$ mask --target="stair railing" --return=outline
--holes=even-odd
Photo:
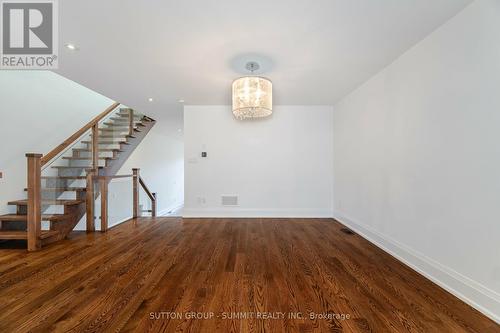
[[[41,174],[43,169],[59,156],[66,151],[90,130],[92,134],[91,145],[92,147],[91,174],[96,174],[99,163],[99,122],[106,118],[114,110],[121,104],[117,102],[115,102],[84,126],[65,140],[59,145],[48,153],[44,155],[37,153],[27,153],[27,229],[28,251],[35,251],[41,249],[41,214],[42,206],[41,183]],[[129,133],[133,132],[134,116],[133,111],[129,108]]]
[[[98,123],[121,104],[116,102],[109,107],[80,129],[47,154],[41,158],[41,165],[44,165],[58,155],[78,139],[90,129],[92,129],[92,147],[95,148],[95,152],[93,151],[92,157],[92,161],[93,167],[96,167],[98,160]]]
[[[103,175],[91,176],[99,184],[100,200],[100,218],[101,222],[100,231],[105,232],[108,230],[109,218],[108,220],[109,204],[108,196],[109,192],[109,185],[111,180],[121,178],[132,178],[132,206],[133,208],[131,217],[135,219],[143,215],[139,208],[139,189],[142,187],[150,199],[152,206],[151,213],[154,218],[157,212],[156,209],[157,206],[156,201],[156,193],[151,193],[144,181],[140,176],[140,169],[134,167],[131,174],[108,176]],[[86,215],[92,219],[91,223],[95,227],[94,198],[91,193],[90,203],[87,207],[91,206],[92,211]]]
[[[156,217],[157,213],[157,207],[156,202],[157,200],[156,193],[150,191],[149,189],[142,178],[138,175],[139,169],[134,169],[138,171],[137,172],[136,179],[138,179],[139,183],[147,195],[150,199],[152,204],[151,210],[148,212],[151,212],[152,217]],[[137,212],[135,213],[139,214],[138,211],[138,201],[134,200],[134,207],[136,207]],[[138,196],[138,190],[137,192],[137,198]]]

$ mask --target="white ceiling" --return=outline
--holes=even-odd
[[[306,105],[332,104],[380,70],[467,5],[471,0],[197,0],[141,0],[65,0],[59,2],[60,20],[60,68],[57,72],[109,97],[146,112],[158,113],[180,108],[178,100],[183,99],[189,104],[230,104],[230,83],[244,71],[245,60],[260,60],[263,70],[258,73],[270,78],[274,85],[274,103]],[[80,49],[75,52],[62,47],[67,42],[74,42]],[[154,103],[147,102],[148,97],[154,97]]]

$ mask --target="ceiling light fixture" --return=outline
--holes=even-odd
[[[259,64],[255,62],[248,62],[246,65],[246,69],[250,71],[251,75],[239,78],[233,81],[232,86],[232,110],[235,117],[240,120],[251,118],[267,117],[272,114],[272,82],[266,78],[253,75],[253,72],[260,68]]]
[[[66,44],[66,48],[67,48],[73,51],[78,50],[78,48],[76,47],[77,46],[71,43],[67,43],[69,44]]]
[[[148,98],[149,103],[150,102],[153,102],[153,98],[149,97],[151,98]]]

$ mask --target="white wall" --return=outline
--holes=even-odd
[[[109,106],[113,101],[68,79],[48,71],[10,71],[2,70],[0,75],[0,171],[4,174],[0,182],[0,213],[14,212],[16,207],[9,207],[5,204],[11,200],[26,198],[23,190],[26,186],[26,162],[25,153],[32,152],[46,154],[60,143]]]
[[[474,3],[403,55],[391,65],[346,97],[334,107],[334,140],[335,216],[492,317],[500,321],[500,42],[500,2],[496,0],[482,0]]]
[[[333,140],[332,108],[327,106],[275,106],[273,115],[268,118],[250,121],[238,121],[232,115],[230,106],[186,106],[184,114],[185,137],[185,205],[184,216],[191,216],[296,217],[304,216],[313,217],[330,217],[332,213],[332,164]],[[221,202],[221,195],[237,195],[239,199],[239,207],[222,207]],[[201,158],[201,151],[207,151],[209,157]]]

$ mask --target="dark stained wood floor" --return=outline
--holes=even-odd
[[[125,332],[413,332],[500,332],[499,326],[478,312],[360,237],[341,232],[342,225],[329,219],[217,219],[143,218],[134,223],[129,221],[103,234],[74,233],[68,240],[46,247],[42,251],[28,254],[22,249],[0,249],[0,332],[104,332],[121,330]],[[275,318],[226,319],[233,311],[249,317],[271,313]],[[214,318],[189,320],[191,310]],[[170,312],[177,313],[178,319],[169,319]],[[332,319],[332,313],[346,316]]]

